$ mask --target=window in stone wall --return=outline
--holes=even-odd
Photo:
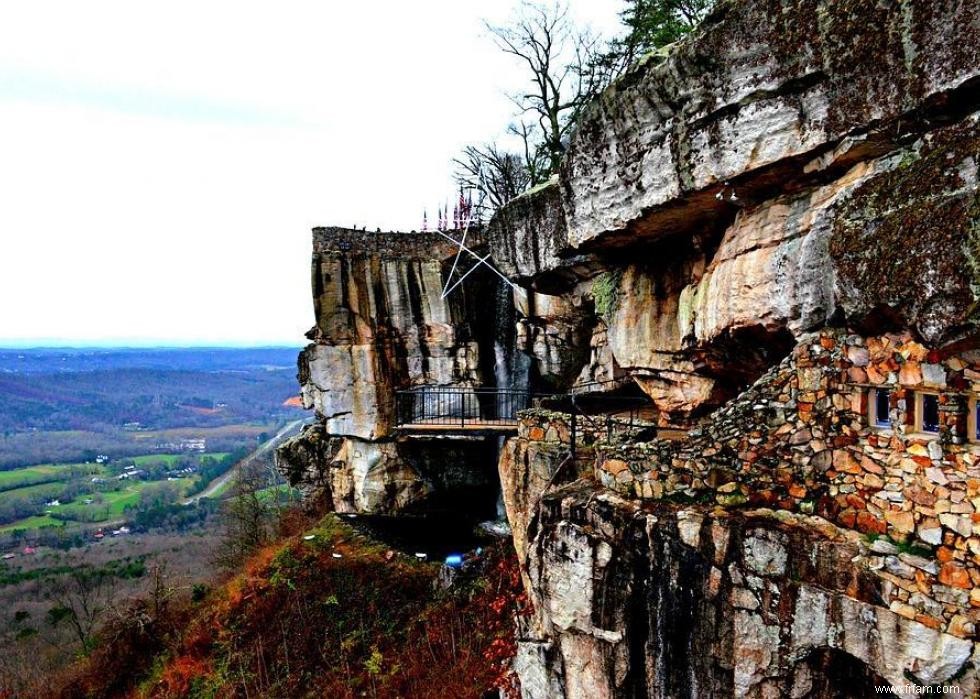
[[[869,402],[869,422],[871,426],[881,429],[887,429],[891,427],[890,416],[890,391],[886,389],[872,389]]]
[[[938,394],[930,393],[916,392],[915,428],[916,432],[927,434],[938,434],[939,430],[939,407]]]
[[[980,401],[975,397],[971,397],[969,401],[968,428],[968,439],[972,442],[980,442]]]

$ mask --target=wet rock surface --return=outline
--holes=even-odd
[[[305,407],[314,409],[319,421],[279,450],[279,464],[286,477],[310,497],[325,496],[339,513],[396,513],[426,506],[444,507],[450,493],[464,509],[476,498],[486,510],[485,495],[497,492],[492,470],[496,448],[491,439],[459,444],[432,441],[409,445],[394,432],[398,418],[395,391],[422,385],[467,389],[494,383],[498,374],[516,374],[523,363],[513,358],[514,324],[499,333],[495,317],[512,318],[510,293],[500,294],[502,285],[485,269],[470,274],[467,287],[443,298],[444,280],[459,248],[439,233],[374,233],[338,228],[318,228],[313,231],[312,284],[316,325],[308,335],[313,342],[300,354],[298,375]],[[468,233],[468,245],[479,247],[483,242],[478,230]],[[503,360],[496,356],[499,343],[508,343]]]
[[[975,644],[895,614],[879,604],[879,582],[850,560],[860,550],[855,542],[817,537],[806,523],[773,518],[771,510],[733,514],[700,506],[642,508],[610,494],[597,494],[589,484],[578,483],[545,495],[529,547],[528,566],[536,612],[521,636],[518,665],[525,697],[804,697],[871,696],[875,686],[916,684],[956,684],[966,696],[977,687]]]

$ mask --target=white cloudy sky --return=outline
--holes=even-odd
[[[504,21],[514,11],[514,0],[339,0],[264,2],[233,0],[119,1],[35,0],[2,3],[0,14],[0,344],[299,343],[312,321],[308,269],[311,226],[334,224],[407,229],[418,227],[422,208],[450,196],[449,160],[468,142],[495,136],[507,125],[513,107],[503,94],[524,77],[519,66],[492,46],[480,20]],[[573,13],[603,33],[616,30],[620,0],[572,0]]]

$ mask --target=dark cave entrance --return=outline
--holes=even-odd
[[[889,682],[876,673],[864,663],[853,656],[838,649],[820,648],[814,650],[795,667],[792,680],[794,695],[802,699],[856,699],[876,695],[876,687],[890,686]]]

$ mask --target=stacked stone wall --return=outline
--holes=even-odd
[[[980,354],[970,351],[950,355],[931,351],[905,333],[866,338],[838,330],[807,336],[787,358],[736,399],[714,413],[685,440],[597,446],[596,475],[603,485],[633,499],[704,503],[727,508],[751,505],[825,518],[838,527],[862,533],[868,548],[867,564],[883,580],[882,595],[894,612],[962,637],[974,637],[980,609],[980,448],[967,433],[975,428],[967,413],[980,389]],[[912,417],[917,394],[938,394],[940,424],[937,434],[919,433]],[[889,426],[883,429],[872,425],[869,402],[875,390],[889,390]]]
[[[396,259],[402,258],[425,259],[423,260],[443,259],[456,254],[459,247],[439,233],[431,231],[419,232],[390,232],[357,230],[340,227],[319,227],[313,229],[313,246],[314,254],[332,253],[342,253],[346,255],[371,255],[376,254]],[[483,243],[483,235],[478,229],[472,229],[466,233],[466,245],[470,248],[480,247]],[[457,240],[462,240],[463,231],[446,231],[446,234]]]

